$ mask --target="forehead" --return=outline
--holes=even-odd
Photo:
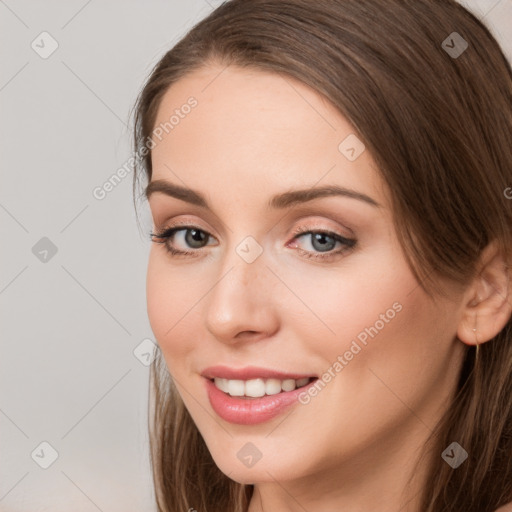
[[[276,192],[286,189],[319,185],[336,184],[358,189],[384,203],[382,183],[377,169],[368,151],[364,151],[356,160],[350,161],[343,152],[343,141],[354,136],[354,128],[327,99],[304,84],[285,75],[247,68],[211,66],[194,71],[171,86],[162,98],[153,128],[164,127],[152,151],[153,179],[181,180],[188,185],[203,190],[227,188],[232,193],[255,195],[259,189]],[[196,103],[193,109],[185,106]],[[172,126],[168,122],[174,114]]]

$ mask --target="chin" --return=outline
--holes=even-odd
[[[261,447],[262,454],[260,460],[246,458],[246,454],[250,454],[252,450],[251,441],[246,441],[240,440],[233,443],[233,448],[218,447],[218,453],[210,451],[217,467],[227,476],[231,479],[241,484],[251,484],[267,482],[284,481],[292,479],[300,478],[304,475],[303,458],[297,453],[289,459],[284,455],[279,453],[275,448],[265,447],[263,442],[258,443]],[[267,449],[272,453],[273,457],[264,456]],[[227,456],[231,452],[235,456]]]

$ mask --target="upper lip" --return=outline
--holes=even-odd
[[[261,367],[249,366],[242,368],[233,368],[221,365],[216,365],[204,369],[201,373],[202,376],[209,379],[218,378],[224,378],[232,380],[247,380],[259,378],[274,378],[279,380],[292,379],[298,380],[299,379],[308,377],[316,377],[316,375],[291,372],[283,372]]]

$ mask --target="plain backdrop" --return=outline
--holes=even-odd
[[[221,2],[213,0],[45,0],[0,0],[0,105],[1,167],[0,210],[1,242],[0,291],[1,354],[0,361],[0,511],[11,512],[135,512],[156,510],[150,472],[147,425],[148,379],[153,337],[146,313],[145,276],[151,226],[146,205],[140,211],[141,231],[136,222],[131,189],[131,171],[100,200],[93,193],[126,163],[130,156],[131,138],[129,112],[142,85],[153,65],[193,25]],[[470,0],[463,2],[486,22],[512,60],[512,0]]]

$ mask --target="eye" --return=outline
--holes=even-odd
[[[300,254],[309,259],[313,259],[324,260],[332,258],[345,252],[356,245],[356,240],[352,238],[347,238],[337,233],[327,230],[305,230],[301,226],[294,231],[295,236],[294,240],[305,237],[304,238],[309,241],[309,245],[313,250],[297,248]],[[333,250],[338,243],[340,248]],[[291,245],[296,247],[296,244]]]
[[[194,226],[180,226],[166,229],[158,233],[151,233],[152,242],[164,244],[165,249],[173,256],[189,256],[193,257],[200,256],[203,251],[199,250],[208,245],[207,242],[209,238],[213,238],[209,233]],[[337,233],[327,230],[306,230],[301,226],[294,231],[294,240],[308,236],[311,249],[304,250],[296,245],[295,241],[290,246],[297,247],[297,251],[307,259],[327,260],[343,253],[355,246],[356,240],[352,238],[347,238]],[[185,249],[175,247],[176,243],[176,239],[181,240],[181,244]],[[334,249],[338,243],[340,247],[336,251]],[[193,249],[188,251],[187,247]]]
[[[176,256],[180,255],[187,256],[197,256],[200,249],[206,245],[205,243],[211,235],[205,231],[193,226],[179,226],[166,229],[158,233],[151,233],[151,238],[154,243],[162,243],[168,252],[172,255]],[[185,249],[177,249],[174,245],[174,238],[182,239],[182,246],[189,247],[195,250],[190,251]]]

